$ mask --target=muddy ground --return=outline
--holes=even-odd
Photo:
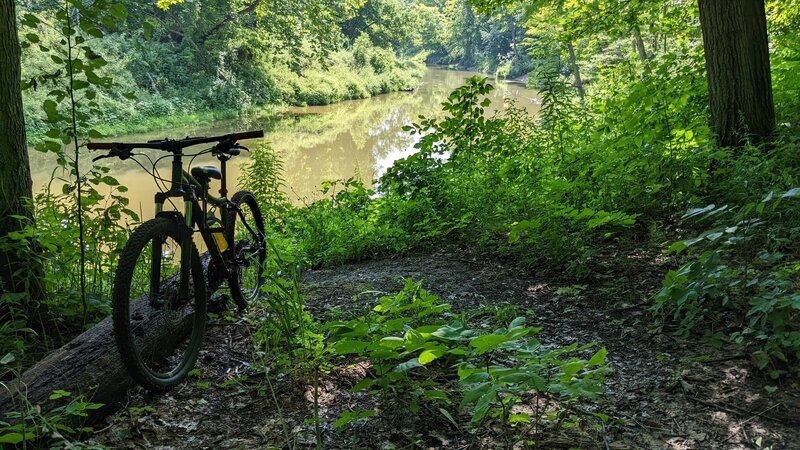
[[[491,258],[459,252],[443,252],[356,263],[332,269],[310,271],[302,278],[309,309],[315,316],[332,316],[401,289],[405,278],[423,279],[424,287],[453,305],[455,311],[508,308],[514,312],[531,313],[529,323],[544,328],[537,338],[544,343],[561,345],[595,342],[607,348],[609,365],[613,368],[601,399],[572,406],[577,415],[600,412],[610,417],[603,425],[511,438],[491,422],[474,430],[462,426],[470,417],[456,417],[458,428],[437,414],[424,408],[417,414],[394,408],[382,408],[373,398],[349,392],[364,370],[358,366],[337,368],[319,381],[322,439],[324,448],[523,448],[536,442],[539,448],[658,449],[800,449],[800,382],[797,372],[774,381],[752,366],[748,356],[733,348],[714,348],[702,339],[678,340],[669,331],[654,332],[648,301],[673,263],[657,253],[629,251],[602,257],[590,279],[579,284],[569,280],[537,277]],[[310,383],[290,372],[268,377],[252,363],[252,328],[243,317],[213,319],[195,375],[168,395],[154,396],[138,388],[130,392],[126,403],[91,440],[115,448],[195,449],[314,448],[314,427],[306,420],[313,416]],[[378,416],[356,422],[343,430],[331,426],[342,412],[366,407],[377,410]]]

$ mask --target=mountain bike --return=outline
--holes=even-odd
[[[134,161],[152,176],[160,191],[155,194],[155,218],[145,221],[133,232],[120,255],[112,291],[112,312],[115,340],[125,367],[136,382],[153,392],[166,392],[181,382],[197,361],[205,329],[208,294],[226,281],[232,298],[240,310],[259,297],[266,254],[264,222],[254,194],[239,190],[228,200],[226,184],[226,162],[246,149],[237,141],[263,137],[262,130],[221,136],[158,140],[144,143],[88,143],[90,150],[109,150],[108,154],[92,159],[116,158]],[[195,157],[209,153],[219,160],[219,168],[212,166],[191,167]],[[172,157],[171,179],[163,179],[157,168],[158,161]],[[139,149],[154,149],[169,153],[153,161],[147,153],[133,153]],[[198,232],[209,251],[200,257],[194,239]],[[183,153],[188,147],[213,143],[213,147],[188,155]],[[210,193],[211,179],[220,180],[219,198]],[[183,170],[184,157],[192,157],[189,163],[190,171]],[[152,171],[145,167],[140,158],[147,158],[152,165]],[[182,212],[172,199],[182,202]],[[175,208],[165,210],[167,201]]]

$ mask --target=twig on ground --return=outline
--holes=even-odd
[[[749,422],[763,415],[769,411],[783,404],[779,402],[776,404],[759,413],[754,415],[740,423],[738,425],[740,429],[731,434],[725,439],[720,443],[726,443],[744,429],[742,427]]]
[[[740,408],[731,405],[725,406],[701,399],[694,397],[686,397],[694,401],[709,407],[718,409],[729,413],[738,416],[742,416],[746,417],[750,415],[750,412]],[[785,420],[772,416],[767,415],[763,414],[758,415],[766,419],[777,422],[782,424],[786,424]]]

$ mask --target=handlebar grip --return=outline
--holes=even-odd
[[[112,143],[102,143],[92,142],[87,144],[87,148],[90,150],[108,150],[112,149],[114,144]]]
[[[235,141],[249,139],[259,138],[264,137],[264,133],[262,130],[254,131],[238,133],[231,134],[233,140]]]

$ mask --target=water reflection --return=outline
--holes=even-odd
[[[419,115],[436,116],[441,115],[441,104],[450,92],[475,73],[432,69],[426,73],[419,88],[413,92],[400,92],[363,100],[343,102],[335,105],[290,108],[278,116],[267,119],[248,118],[125,136],[119,139],[128,142],[143,141],[168,137],[173,138],[219,134],[256,129],[267,130],[266,141],[278,152],[284,164],[285,189],[292,199],[310,201],[318,195],[319,186],[323,181],[358,176],[369,182],[381,174],[397,159],[410,155],[418,137],[402,131],[402,127],[418,119]],[[103,160],[111,169],[110,174],[127,186],[132,209],[143,212],[143,219],[151,217],[155,185],[151,177],[131,161]],[[500,82],[492,93],[492,110],[503,108],[504,99],[515,99],[518,105],[534,113],[538,110],[536,93],[520,85]],[[52,155],[43,155],[34,151],[31,155],[35,187],[40,190],[47,182],[55,165]],[[229,165],[229,190],[232,190],[241,173],[241,164],[246,161],[246,156],[232,159]],[[193,165],[215,165],[216,161],[208,155],[194,159]],[[158,166],[162,174],[169,174],[169,159],[164,159]],[[94,155],[86,151],[84,167]],[[152,157],[163,156],[156,153],[147,153]]]

